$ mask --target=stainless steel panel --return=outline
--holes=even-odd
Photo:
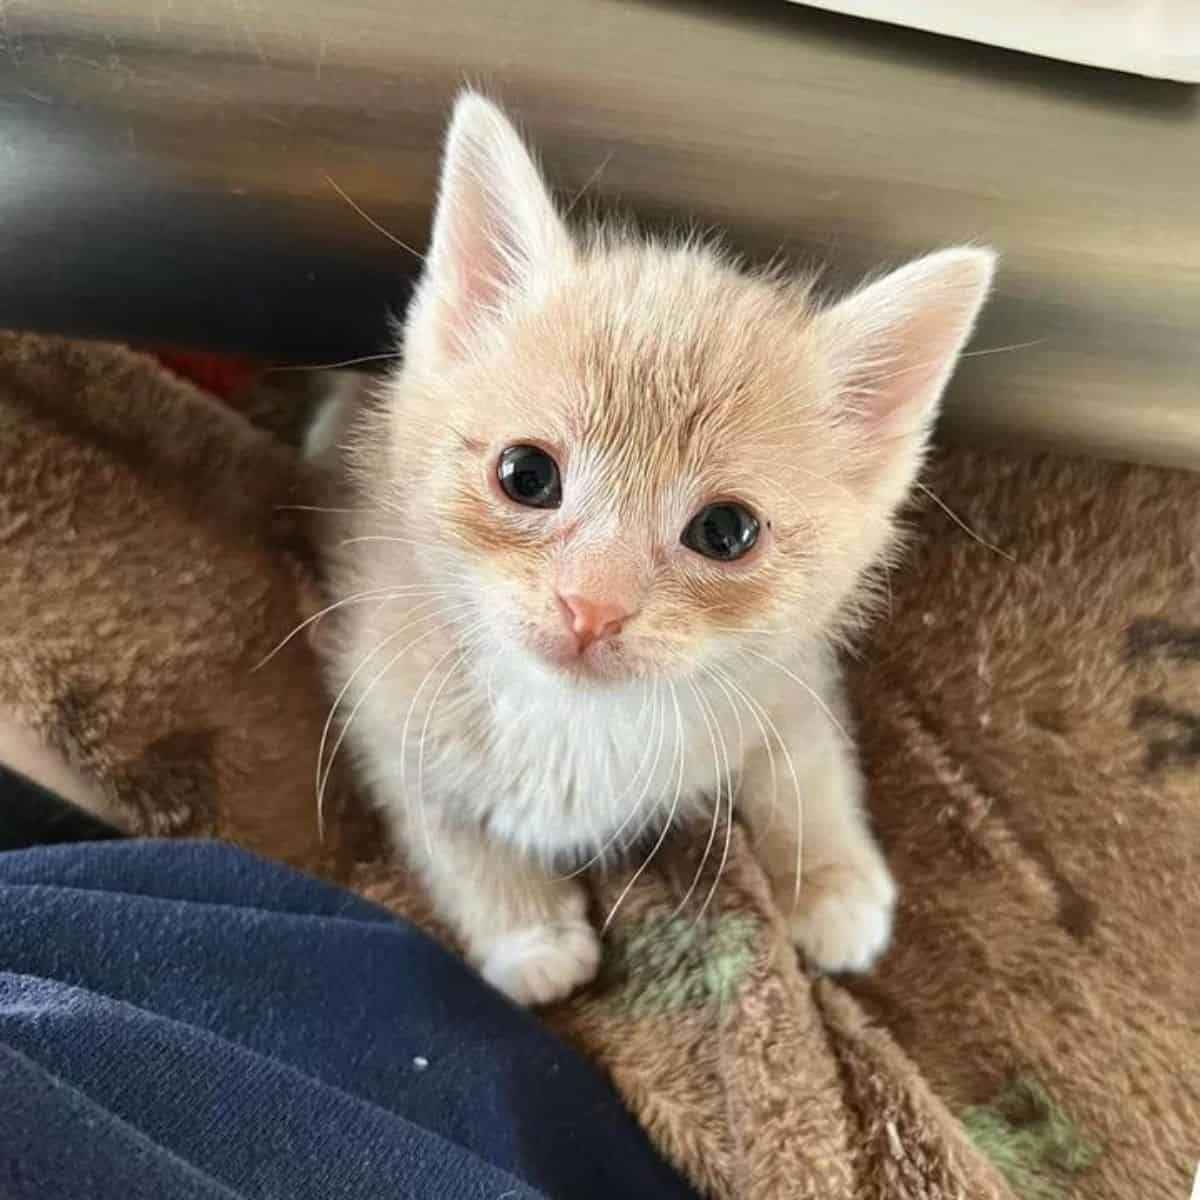
[[[369,226],[329,181],[400,238],[419,247],[425,235],[441,129],[449,96],[465,77],[485,84],[523,117],[563,190],[622,196],[652,220],[684,214],[727,227],[749,252],[834,262],[830,283],[952,240],[986,240],[1005,252],[998,296],[954,385],[948,428],[977,435],[1021,436],[1160,461],[1200,463],[1200,113],[1194,88],[1082,68],[852,20],[783,3],[707,4],[593,0],[272,2],[264,0],[11,0],[0,9],[0,323],[247,347],[314,361],[371,352],[384,337],[384,307],[401,303],[415,260]]]

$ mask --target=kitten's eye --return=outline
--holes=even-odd
[[[681,540],[684,545],[707,558],[725,562],[730,562],[740,558],[752,549],[758,538],[760,526],[758,519],[741,505],[726,502],[711,505],[701,510],[685,528]]]
[[[561,482],[558,466],[550,455],[538,447],[527,445],[518,445],[505,449],[500,456],[497,471],[500,486],[509,498],[521,505],[538,508],[557,508],[562,503]]]

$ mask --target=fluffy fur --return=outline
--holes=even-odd
[[[574,869],[642,843],[650,854],[663,830],[683,818],[712,820],[712,854],[722,855],[717,818],[737,805],[807,956],[824,969],[865,969],[889,939],[895,887],[862,817],[860,777],[832,649],[862,597],[865,578],[891,544],[893,515],[917,473],[937,403],[991,281],[993,255],[964,247],[926,257],[823,309],[799,285],[740,271],[712,247],[566,229],[522,140],[493,104],[470,93],[457,102],[427,265],[405,325],[403,365],[359,411],[343,395],[317,424],[311,448],[342,472],[347,509],[328,529],[325,551],[333,603],[325,644],[341,732],[331,731],[324,758],[346,738],[399,842],[423,872],[433,898],[487,978],[521,1003],[559,999],[595,973],[600,949]],[[762,532],[752,553],[730,565],[707,560],[680,544],[681,532],[701,506],[732,498],[759,516]],[[497,486],[497,456],[511,444],[540,445],[562,468],[563,504],[553,511],[518,507]],[[631,612],[620,633],[577,652],[558,597],[575,594]]]

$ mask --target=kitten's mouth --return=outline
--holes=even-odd
[[[619,644],[612,642],[594,643],[580,652],[573,644],[558,643],[537,646],[538,656],[557,673],[565,677],[590,682],[616,682],[628,678],[633,674],[626,656],[622,654]]]

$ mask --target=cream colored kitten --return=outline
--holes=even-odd
[[[989,287],[994,255],[981,249],[950,249],[915,262],[827,308],[813,303],[802,286],[741,272],[705,245],[650,242],[620,233],[568,233],[520,137],[492,103],[470,93],[459,99],[449,132],[431,250],[404,328],[404,364],[357,414],[334,408],[319,423],[313,453],[338,451],[351,508],[326,545],[335,621],[328,665],[347,739],[397,837],[486,979],[521,1003],[559,999],[594,975],[601,950],[581,885],[567,869],[730,801],[728,780],[801,949],[825,970],[864,970],[888,943],[896,888],[862,814],[862,783],[832,648],[892,536],[892,517],[915,477],[939,398]]]

